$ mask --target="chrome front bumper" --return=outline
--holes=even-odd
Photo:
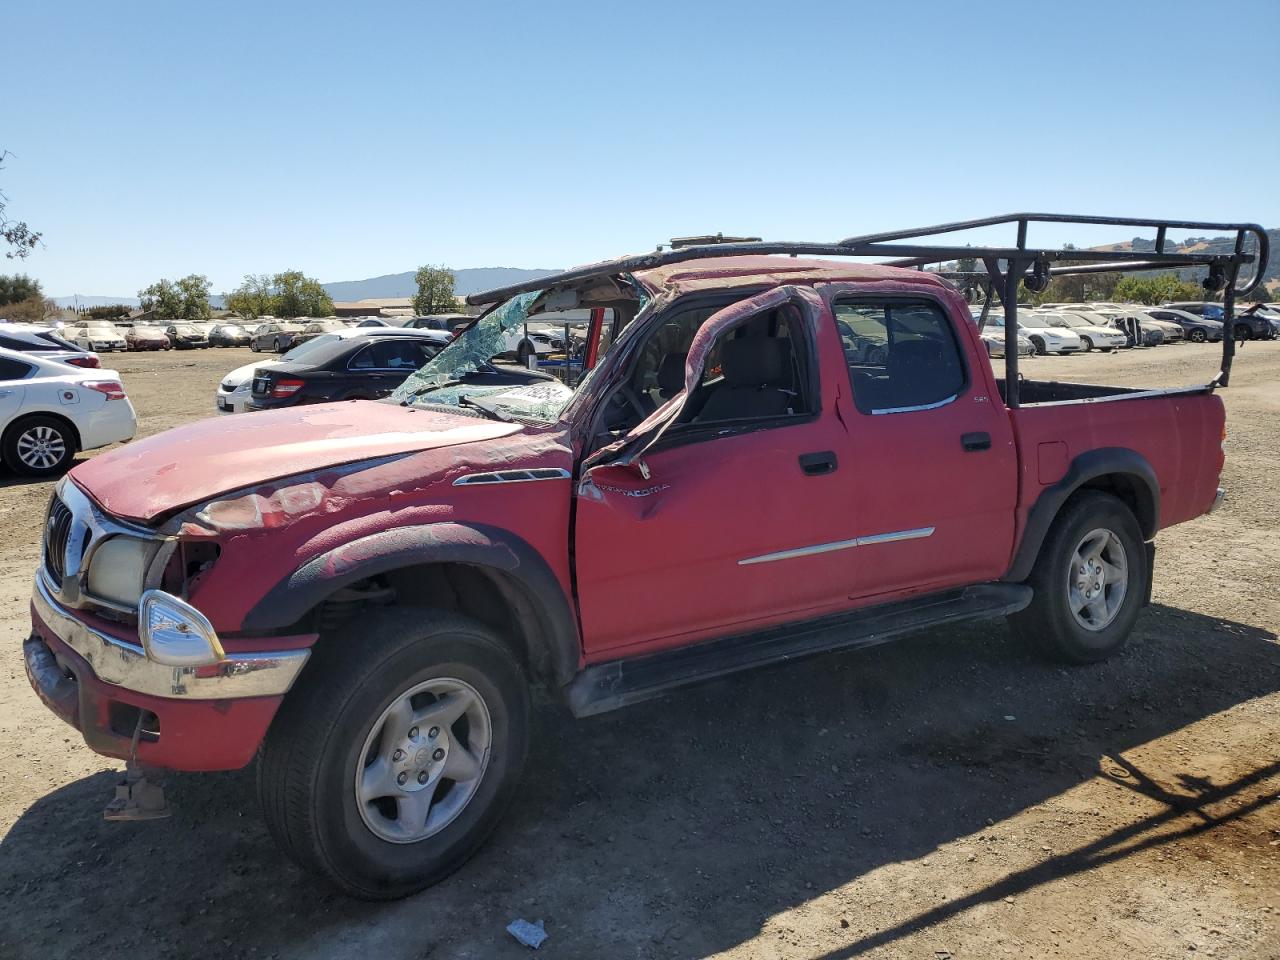
[[[200,700],[277,696],[287,692],[309,657],[310,651],[306,649],[273,652],[229,653],[215,663],[198,666],[170,666],[151,661],[138,641],[123,638],[90,626],[78,619],[56,601],[49,591],[41,573],[36,574],[32,600],[35,616],[51,634],[84,659],[100,680],[138,693],[160,697]]]

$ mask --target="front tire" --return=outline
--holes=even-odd
[[[377,900],[403,897],[443,879],[467,861],[493,829],[512,798],[527,754],[529,697],[523,670],[511,653],[482,623],[456,614],[421,608],[388,612],[341,635],[322,640],[302,678],[286,698],[259,753],[258,789],[268,827],[281,846],[303,867],[325,876],[351,896]]]
[[[1147,555],[1138,521],[1128,507],[1114,496],[1098,491],[1084,491],[1073,496],[1055,521],[1045,541],[1028,582],[1035,592],[1031,605],[1008,619],[1016,636],[1049,657],[1074,663],[1098,662],[1114,654],[1127,641],[1143,604],[1147,576]]]
[[[66,422],[55,417],[44,415],[32,415],[18,420],[5,432],[2,445],[3,461],[14,473],[29,477],[48,477],[58,475],[69,469],[78,448],[74,432]]]

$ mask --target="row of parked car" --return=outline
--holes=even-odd
[[[265,319],[253,332],[249,345],[254,352],[270,352],[282,354],[307,341],[326,334],[352,329],[375,330],[425,330],[454,336],[475,318],[470,314],[452,313],[407,317],[368,317],[345,321],[334,317],[308,321]],[[542,357],[564,349],[565,344],[562,332],[554,323],[549,322],[510,331],[505,335],[502,354],[527,367],[530,357]]]
[[[60,337],[83,350],[95,352],[138,351],[243,346],[249,344],[249,335],[242,326],[236,323],[216,322],[143,322],[120,324],[105,320],[83,320],[53,328]]]
[[[1084,353],[1096,350],[1107,351],[1180,342],[1220,342],[1224,335],[1222,305],[1208,302],[1169,303],[1158,307],[1105,302],[1045,304],[1037,307],[1027,305],[1019,310],[1018,329],[1019,355]],[[1280,304],[1257,304],[1238,314],[1233,320],[1236,340],[1275,339],[1280,335]],[[990,309],[983,325],[983,340],[991,357],[1004,357],[1005,339],[1003,310]],[[975,307],[973,313],[976,322],[982,323],[982,311]]]

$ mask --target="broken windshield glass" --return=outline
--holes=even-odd
[[[400,404],[460,406],[462,398],[485,398],[484,405],[499,408],[505,415],[544,421],[556,420],[574,392],[557,380],[538,380],[528,384],[484,383],[486,372],[501,376],[501,368],[495,368],[491,362],[494,357],[509,351],[508,335],[522,328],[529,318],[528,310],[540,295],[541,290],[514,296],[470,326],[431,360],[407,378],[389,399]]]

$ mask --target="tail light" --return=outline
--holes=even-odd
[[[273,381],[269,395],[273,398],[286,398],[294,394],[305,385],[305,381],[298,379],[283,378]]]
[[[98,368],[100,364],[99,358],[95,355],[85,355],[87,356],[69,358],[66,362],[72,365],[84,368]]]
[[[80,385],[86,388],[99,392],[105,395],[106,400],[119,400],[126,399],[126,394],[122,384],[117,381],[85,381]]]

